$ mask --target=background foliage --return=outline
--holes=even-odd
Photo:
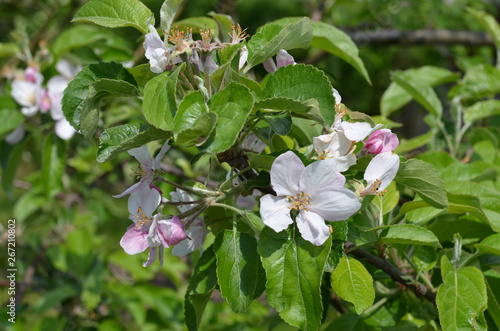
[[[365,38],[358,40],[360,55],[371,81],[371,86],[359,68],[316,48],[291,51],[297,62],[312,63],[325,72],[349,108],[371,115],[397,132],[402,142],[397,152],[415,161],[406,163],[399,176],[441,178],[448,194],[446,201],[398,179],[384,200],[375,197],[372,207],[381,216],[372,241],[381,243],[373,252],[386,252],[399,269],[412,275],[433,289],[444,282],[437,295],[438,309],[450,300],[471,300],[471,309],[477,312],[478,328],[498,329],[500,322],[499,232],[500,226],[499,182],[500,146],[498,94],[500,89],[495,32],[486,46],[468,45],[464,43],[407,45],[395,43],[377,45],[370,41],[370,32],[387,29],[408,31],[427,28],[489,32],[480,12],[498,16],[496,2],[463,0],[414,2],[397,0],[361,1],[189,1],[182,4],[179,20],[205,15],[212,10],[233,14],[252,36],[262,24],[288,16],[307,16]],[[2,325],[13,330],[179,330],[185,327],[183,298],[194,294],[187,281],[200,257],[198,253],[180,259],[167,253],[164,267],[142,268],[143,256],[125,254],[118,243],[129,222],[126,201],[112,198],[134,182],[130,175],[132,162],[124,152],[106,163],[96,163],[97,143],[78,134],[68,141],[62,141],[54,135],[50,118],[43,117],[29,118],[27,136],[17,146],[1,141],[2,189],[0,193],[0,219],[17,219],[18,319],[13,327],[2,318]],[[57,59],[66,58],[86,65],[103,61],[144,63],[141,33],[132,27],[110,29],[87,23],[69,23],[86,1],[19,1],[3,1],[0,5],[0,62],[3,76],[0,87],[0,137],[5,137],[21,120],[12,113],[20,108],[10,97],[9,70],[26,66],[17,55],[26,47],[39,57],[45,76],[54,75]],[[361,261],[370,274],[356,273],[360,282],[375,281],[374,305],[364,302],[366,292],[349,299],[337,291],[325,304],[323,330],[439,329],[438,312],[435,306],[419,298],[405,285],[396,283],[374,266]],[[204,284],[203,295],[212,296],[203,316],[200,329],[219,330],[291,330],[262,297],[249,303],[249,308],[244,314],[235,314],[214,284]],[[166,163],[169,179],[175,182],[191,178],[221,179],[225,172],[207,158],[192,164],[196,149],[183,148],[172,150]],[[140,107],[128,98],[105,99],[104,127],[143,122]],[[374,227],[358,215],[349,225],[350,240]],[[428,230],[419,237],[409,227],[384,229],[384,225],[397,223],[405,218],[408,226],[419,226]],[[461,297],[451,298],[443,294],[461,281],[468,283]],[[143,0],[153,13],[158,14],[163,1]],[[422,171],[418,160],[433,164],[437,174]],[[338,267],[351,263],[353,269],[359,268],[359,260],[342,258]],[[337,290],[349,285],[332,282],[331,286]],[[9,299],[4,289],[0,295],[1,303]],[[264,69],[256,68],[256,77],[264,77]],[[6,241],[4,221],[0,240]],[[219,242],[212,236],[204,246]],[[201,260],[209,264],[212,257],[204,255]],[[167,193],[171,188],[165,184],[161,189]],[[482,317],[486,303],[489,311]],[[441,315],[442,323],[450,317]]]

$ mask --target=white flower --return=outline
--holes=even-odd
[[[375,156],[370,162],[365,170],[364,179],[367,183],[366,187],[361,188],[359,191],[360,196],[371,195],[383,195],[385,189],[392,181],[395,177],[398,171],[400,163],[399,156],[391,152],[385,152]]]
[[[167,68],[170,63],[171,53],[171,48],[167,48],[165,44],[161,39],[158,33],[154,27],[149,23],[149,33],[145,35],[145,40],[143,45],[145,50],[145,57],[149,60],[150,64],[150,71],[157,73],[162,73]]]
[[[356,195],[351,191],[343,187],[345,183],[345,177],[336,170],[335,160],[331,159],[317,161],[305,167],[301,161],[293,152],[289,151],[276,158],[271,169],[271,183],[278,196],[266,195],[261,198],[260,212],[264,223],[278,233],[294,223],[290,211],[297,213],[295,218],[299,231],[304,239],[318,246],[323,244],[330,235],[330,229],[324,221],[334,221],[345,220],[358,211],[361,205]]]
[[[33,116],[39,110],[43,112],[49,109],[50,106],[46,91],[42,86],[43,76],[35,67],[28,67],[25,71],[23,79],[15,79],[12,84],[11,96],[18,104],[22,106],[21,111],[25,116]]]

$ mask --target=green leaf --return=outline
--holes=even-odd
[[[372,84],[363,62],[359,56],[359,51],[356,45],[347,34],[333,26],[319,21],[312,21],[313,37],[311,42],[311,46],[322,49],[340,58],[349,64],[363,76],[370,85]]]
[[[9,57],[14,55],[19,54],[19,50],[18,46],[14,43],[0,43],[0,58],[5,57]]]
[[[177,144],[187,143],[201,137],[208,137],[216,125],[218,115],[213,112],[209,112],[202,95],[201,91],[196,91],[187,95],[186,95],[179,105],[179,109],[174,118],[173,130],[175,139]]]
[[[207,17],[204,16],[200,17],[191,17],[175,22],[175,28],[181,30],[181,31],[189,28],[193,30],[193,32],[197,32],[202,29],[211,29],[215,36],[219,35],[218,34],[218,25],[214,19]]]
[[[481,208],[480,199],[474,196],[450,193],[447,193],[449,203],[448,210],[450,213],[457,214],[469,214],[474,215],[477,219],[486,224],[489,224],[488,220],[486,216]]]
[[[47,197],[52,197],[62,190],[63,186],[62,182],[62,178],[64,174],[66,162],[66,143],[53,133],[48,136],[46,141],[43,155],[42,176],[42,184]]]
[[[431,131],[426,133],[407,140],[401,140],[399,145],[394,151],[394,153],[399,154],[403,154],[414,150],[418,148],[423,146],[429,142],[434,138],[435,134],[435,133]]]
[[[87,117],[86,120],[90,122],[96,122],[98,119],[98,109],[91,107],[98,107],[99,99],[107,95],[120,95],[124,96],[137,95],[136,82],[132,75],[120,64],[114,62],[104,63],[92,64],[82,69],[67,86],[62,101],[62,108],[65,116],[72,126],[79,130],[81,126],[81,117]],[[86,129],[91,129],[92,123],[86,123],[89,127]],[[91,84],[101,81],[95,85]],[[123,87],[127,91],[122,91]]]
[[[227,300],[234,312],[241,313],[247,310],[254,297],[259,278],[259,272],[262,268],[259,255],[257,253],[257,240],[248,234],[229,230],[224,230],[218,234],[214,242],[214,249],[217,260],[217,274],[219,287],[223,297]]]
[[[269,98],[257,101],[254,106],[255,109],[271,110],[275,110],[280,111],[280,110],[287,111],[299,114],[302,114],[307,112],[311,109],[311,105],[306,104],[306,103],[295,100],[291,98],[279,97],[275,97],[273,98]]]
[[[492,117],[500,114],[500,100],[487,100],[485,101],[480,101],[465,109],[464,110],[464,121],[468,123],[472,123],[479,120]]]
[[[77,13],[71,22],[92,22],[96,24],[111,28],[131,26],[139,30],[141,33],[146,34],[148,31],[147,21],[151,18],[151,23],[154,27],[154,14],[143,3],[138,0],[91,0],[82,7]]]
[[[500,329],[500,273],[491,269],[484,272],[484,275],[486,279],[486,283],[488,296],[488,312],[495,324],[498,329]]]
[[[331,243],[330,237],[322,246],[315,246],[301,238],[296,227],[292,226],[287,230],[277,233],[267,227],[263,229],[259,238],[258,249],[267,276],[266,293],[269,304],[277,310],[284,321],[303,330],[317,330],[321,324],[323,308],[320,287],[326,260],[330,251]]]
[[[63,284],[55,289],[53,289],[44,294],[41,298],[37,300],[32,309],[34,313],[38,314],[42,314],[51,308],[59,307],[57,306],[62,303],[65,299],[70,298],[78,294],[77,288],[71,285],[67,284]]]
[[[400,71],[395,71],[391,73],[391,79],[403,88],[407,92],[418,102],[430,113],[436,118],[441,118],[442,114],[442,105],[437,95],[430,85],[413,80],[410,74]]]
[[[478,65],[468,69],[461,81],[450,90],[448,97],[451,99],[458,96],[462,99],[469,99],[478,100],[500,93],[500,69],[490,65]]]
[[[248,152],[246,154],[247,158],[248,156],[249,164],[255,169],[257,169],[269,171],[275,159],[275,157],[270,155],[259,154]]]
[[[217,153],[222,152],[230,148],[235,142],[237,137],[253,107],[253,97],[249,90],[244,86],[236,83],[232,83],[223,90],[213,95],[210,101],[210,110],[216,113],[218,117],[217,125],[205,144],[205,148],[209,152]]]
[[[176,14],[179,7],[182,2],[182,0],[165,0],[162,5],[160,11],[160,25],[162,30],[166,32],[170,32],[172,23],[174,20]]]
[[[489,236],[483,240],[478,244],[475,245],[475,246],[481,254],[492,254],[499,255],[500,257],[500,234],[494,234]]]
[[[307,18],[304,18],[296,22],[284,26],[272,23],[268,24],[263,27],[249,40],[247,45],[249,53],[247,65],[242,72],[246,72],[256,65],[277,54],[279,50],[283,49],[286,50],[298,48],[305,48],[309,47],[311,41],[312,35],[311,21]]]
[[[485,12],[476,10],[470,7],[467,7],[466,10],[478,19],[481,23],[487,30],[493,38],[497,49],[500,49],[500,26],[497,21],[495,17]]]
[[[419,271],[424,271],[431,270],[435,265],[437,261],[438,257],[435,247],[429,246],[419,245],[415,247],[415,249],[412,258],[415,264]]]
[[[398,244],[417,245],[424,245],[428,246],[441,247],[438,239],[433,232],[422,227],[417,225],[409,224],[396,224],[386,227],[381,233],[380,237],[380,241],[386,243]]]
[[[2,103],[3,100],[0,99],[0,135],[7,133],[17,128],[24,121],[24,117],[18,109],[14,108],[9,108],[3,106],[7,106]]]
[[[118,97],[125,97],[138,96],[139,94],[137,87],[132,84],[122,80],[115,80],[103,78],[92,82],[88,87],[88,93],[82,104],[80,115],[78,119],[80,124],[79,128],[81,132],[86,138],[90,138],[96,131],[99,119],[100,105],[102,98],[113,96]]]
[[[298,64],[291,66],[284,66],[278,69],[275,73],[270,76],[262,93],[261,100],[272,98],[286,98],[293,99],[300,102],[306,102],[313,99],[317,101],[320,113],[324,121],[325,126],[331,126],[334,120],[335,114],[333,110],[335,107],[335,99],[332,93],[332,88],[328,79],[323,72],[314,67],[309,65]]]
[[[430,205],[435,207],[444,209],[448,207],[448,201],[443,182],[435,168],[430,164],[417,159],[411,159],[401,165],[395,180],[399,183],[408,187],[418,193],[421,198]]]
[[[484,319],[484,312],[487,306],[487,298],[486,287],[484,277],[481,271],[474,267],[466,267],[455,270],[455,269],[444,254],[441,259],[441,271],[443,283],[439,288],[437,294],[436,301],[439,313],[441,326],[444,331],[449,330],[485,330]]]
[[[212,245],[206,250],[205,250],[195,266],[185,297],[184,305],[185,320],[189,331],[197,331],[200,325],[200,323],[205,307],[209,300],[211,295],[217,284],[216,265],[216,258]]]
[[[78,25],[62,31],[60,35],[57,36],[52,46],[52,50],[55,56],[58,57],[71,50],[90,45],[93,46],[97,43],[101,42],[110,48],[117,49],[122,51],[129,52],[132,56],[132,47],[129,41],[113,33],[106,29],[100,27],[88,25]]]
[[[412,81],[416,81],[426,85],[430,85],[432,87],[446,83],[454,82],[459,79],[459,74],[443,68],[431,66],[422,66],[424,67],[410,69],[405,71],[406,76],[411,78]],[[406,91],[403,87],[394,82],[392,82],[382,96],[380,103],[380,109],[382,117],[387,117],[394,112],[399,109],[412,100],[412,95]]]
[[[175,97],[178,76],[180,72],[186,65],[182,64],[173,72],[165,72],[150,80],[145,86],[144,91],[143,112],[146,120],[157,128],[167,131],[171,131],[173,127],[173,120],[176,114],[177,110],[176,95]]]
[[[391,182],[391,183],[386,189],[387,192],[383,195],[376,195],[372,201],[372,204],[375,205],[381,214],[384,215],[392,211],[397,205],[399,201],[399,196],[400,196],[399,192],[396,188],[395,182]]]
[[[231,31],[233,26],[235,25],[233,20],[231,16],[222,14],[216,13],[212,11],[208,13],[208,16],[212,17],[217,23],[219,27],[219,39],[224,42],[229,42],[231,41],[231,37],[229,35]]]
[[[267,112],[263,114],[259,112],[258,117],[264,118],[264,121],[268,123],[270,127],[276,134],[281,135],[285,135],[289,133],[292,127],[292,120],[291,115],[287,112],[278,112],[270,113],[272,112]]]
[[[354,259],[350,259],[344,256],[331,274],[331,284],[332,288],[339,297],[354,304],[356,312],[359,315],[373,304],[375,296],[375,293],[373,285],[373,280],[370,274],[360,262]]]
[[[151,141],[170,138],[172,134],[158,129],[148,124],[142,123],[140,124],[127,124],[110,128],[104,131],[99,138],[100,142],[97,153],[97,161],[101,163],[109,161],[124,151],[127,151],[133,148],[139,147]]]

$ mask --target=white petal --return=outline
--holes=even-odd
[[[300,177],[300,182],[299,191],[309,194],[322,191],[331,187],[343,187],[345,183],[345,177],[336,170],[337,167],[335,159],[327,159],[323,160],[320,160],[308,165],[302,173]]]
[[[285,50],[281,49],[282,50],[279,50],[276,56],[276,66],[279,68],[283,66],[291,65],[295,64],[294,58]]]
[[[18,143],[24,138],[25,132],[25,127],[24,123],[22,123],[15,129],[6,136],[5,139],[6,142],[11,145],[14,145]]]
[[[161,148],[155,159],[153,163],[153,169],[160,169],[161,162],[164,156],[169,149],[170,149],[169,140],[167,140]]]
[[[270,73],[274,73],[277,69],[276,65],[273,59],[271,58],[270,58],[263,61],[263,65],[265,70]]]
[[[241,51],[239,61],[238,70],[241,70],[246,62],[248,58],[248,50],[246,46],[243,46],[241,49]]]
[[[283,154],[282,154],[275,159],[270,172],[271,174],[271,183],[278,196],[297,195],[299,192],[299,179],[302,172],[304,171],[305,167],[302,162],[295,153],[289,151]]]
[[[147,171],[153,169],[153,162],[150,155],[149,151],[146,146],[143,145],[143,146],[129,150],[128,153],[132,156],[133,156],[140,162],[143,169],[143,170]]]
[[[385,189],[392,181],[395,177],[397,173],[399,168],[400,162],[399,156],[391,152],[386,152],[377,155],[371,160],[367,167],[365,171],[364,178],[368,185],[367,186],[371,185],[375,180],[380,180],[381,184],[379,190]]]
[[[301,234],[304,239],[310,242],[314,245],[319,246],[323,244],[328,238],[330,234],[329,227],[325,223],[322,217],[315,213],[302,210],[296,218],[297,226]]]
[[[339,156],[334,159],[337,161],[337,171],[342,172],[343,172],[349,169],[352,165],[356,164],[357,160],[356,156],[354,154],[350,153],[344,156]]]
[[[260,213],[264,224],[272,229],[276,232],[280,232],[288,227],[293,221],[290,215],[289,204],[286,198],[277,197],[269,194],[267,194],[260,199]]]
[[[58,137],[64,140],[68,140],[69,139],[73,136],[76,131],[67,120],[63,117],[63,118],[57,121],[55,125],[55,132]]]
[[[345,220],[357,212],[361,206],[358,197],[351,191],[342,187],[334,187],[321,191],[317,191],[310,193],[310,200],[311,204],[309,207],[310,211],[316,213],[328,221],[334,221]]]
[[[348,122],[341,122],[340,125],[341,129],[345,135],[349,140],[357,142],[365,139],[368,135],[372,133],[372,128],[370,124],[365,122],[356,122],[352,123]]]
[[[336,104],[340,104],[342,99],[338,91],[334,88],[332,88],[333,95],[335,99]]]
[[[130,214],[136,214],[140,207],[142,211],[146,216],[150,217],[159,205],[161,201],[161,196],[157,189],[149,187],[149,181],[141,181],[134,191],[130,195],[128,202],[128,208]]]

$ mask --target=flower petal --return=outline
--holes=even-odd
[[[186,239],[186,234],[184,231],[184,227],[179,217],[175,216],[171,219],[165,220],[158,220],[158,226],[157,230],[160,235],[160,238],[164,247],[168,247],[177,244]]]
[[[160,255],[162,256],[162,253],[163,247],[159,246],[154,246],[156,247],[150,247],[149,254],[148,252],[148,257],[147,261],[143,263],[143,267],[148,267],[154,263],[156,259],[157,253],[157,249],[161,250],[160,251]],[[160,261],[160,265],[162,265],[162,258]]]
[[[316,213],[328,221],[334,221],[345,220],[357,212],[361,206],[358,197],[351,191],[343,187],[332,187],[319,191],[314,191],[310,193],[310,200],[311,204],[308,208],[313,212]]]
[[[399,156],[391,152],[386,152],[377,155],[371,160],[367,167],[365,171],[364,178],[367,183],[367,186],[371,185],[374,181],[378,180],[382,181],[378,189],[381,190],[385,189],[392,181],[395,177],[399,169],[400,161]]]
[[[337,171],[337,165],[335,159],[326,159],[317,161],[308,165],[302,173],[300,177],[300,185],[299,187],[300,191],[309,194],[323,191],[331,187],[343,187],[345,183],[345,177]]]
[[[76,131],[67,120],[64,117],[62,118],[56,122],[55,127],[55,132],[58,137],[64,140],[68,140],[73,136]]]
[[[296,154],[290,151],[282,154],[276,158],[271,168],[271,183],[278,196],[285,196],[289,195],[296,196],[299,192],[299,179],[302,172],[304,171],[305,167],[302,162]]]
[[[123,236],[120,241],[121,246],[127,254],[132,255],[140,253],[144,251],[148,246],[146,239],[148,233],[135,228],[135,225],[133,225],[128,228],[126,232]]]
[[[290,215],[289,203],[286,198],[278,197],[268,194],[260,198],[260,213],[263,221],[265,225],[271,228],[276,232],[280,232],[288,227],[293,221]]]
[[[373,130],[370,124],[365,122],[355,122],[353,123],[344,121],[340,123],[341,129],[345,135],[349,140],[357,142],[362,140],[366,138]]]
[[[322,217],[315,213],[303,210],[297,215],[296,220],[297,226],[301,234],[304,239],[310,242],[314,245],[319,246],[323,244],[328,238],[330,234],[330,229],[325,223]]]
[[[153,169],[153,162],[150,155],[149,151],[146,146],[143,145],[143,146],[129,150],[128,153],[129,154],[134,157],[140,162],[142,167],[145,171]]]
[[[187,238],[178,244],[173,247],[172,251],[172,255],[179,256],[183,256],[194,251],[195,250],[202,247],[206,236],[207,235],[207,231],[202,221],[200,220],[191,225],[191,227],[185,231]]]
[[[161,162],[164,156],[169,149],[170,149],[169,140],[166,140],[166,141],[161,148],[159,152],[155,158],[153,164],[153,169],[160,169]]]

